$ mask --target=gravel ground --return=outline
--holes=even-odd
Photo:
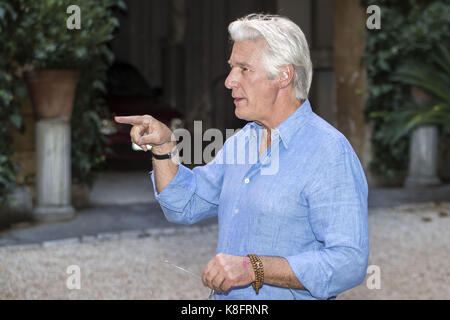
[[[217,235],[217,228],[206,228],[194,233],[154,236],[145,238],[102,241],[90,243],[70,243],[47,247],[41,246],[26,248],[0,248],[0,300],[5,299],[206,299],[210,291],[203,286],[199,277],[205,265],[215,254]],[[370,272],[361,285],[341,294],[337,299],[450,299],[450,203],[432,204],[427,204],[403,206],[390,209],[373,209],[369,215],[369,225],[371,250],[369,264],[379,267],[380,288],[369,289],[367,283],[372,284],[376,274]],[[81,290],[69,290],[65,284],[70,275],[65,272],[70,265],[79,265],[81,274]],[[184,272],[164,262],[164,260],[192,271],[193,275]]]

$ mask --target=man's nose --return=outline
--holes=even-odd
[[[237,87],[238,86],[238,82],[235,75],[234,74],[233,70],[231,70],[228,75],[226,79],[225,80],[225,87],[228,89],[232,89]]]

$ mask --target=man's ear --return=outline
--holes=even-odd
[[[279,80],[278,78],[280,88],[284,88],[288,86],[292,81],[294,77],[294,68],[291,64],[282,67],[279,74]]]

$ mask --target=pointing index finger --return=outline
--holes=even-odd
[[[143,124],[144,118],[141,116],[117,116],[113,118],[115,119],[114,120],[119,123],[134,125],[139,125]]]

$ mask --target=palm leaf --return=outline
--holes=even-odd
[[[431,58],[434,64],[427,65],[420,63],[410,61],[399,67],[393,77],[395,80],[407,85],[419,87],[431,95],[431,99],[426,103],[420,104],[414,101],[406,102],[404,107],[399,110],[394,111],[384,117],[390,128],[388,134],[391,138],[391,142],[394,143],[407,134],[413,129],[421,125],[437,125],[443,127],[445,131],[450,129],[450,52],[445,46],[439,45],[436,51]]]
[[[440,54],[434,54],[432,57],[434,62],[442,68],[448,77],[450,74],[450,51],[444,46],[439,44],[438,49],[438,53]]]
[[[450,75],[439,71],[433,67],[421,64],[411,65],[413,64],[406,64],[398,69],[398,71],[394,79],[409,85],[416,86],[437,97],[436,98],[444,100],[446,103],[450,104]]]

